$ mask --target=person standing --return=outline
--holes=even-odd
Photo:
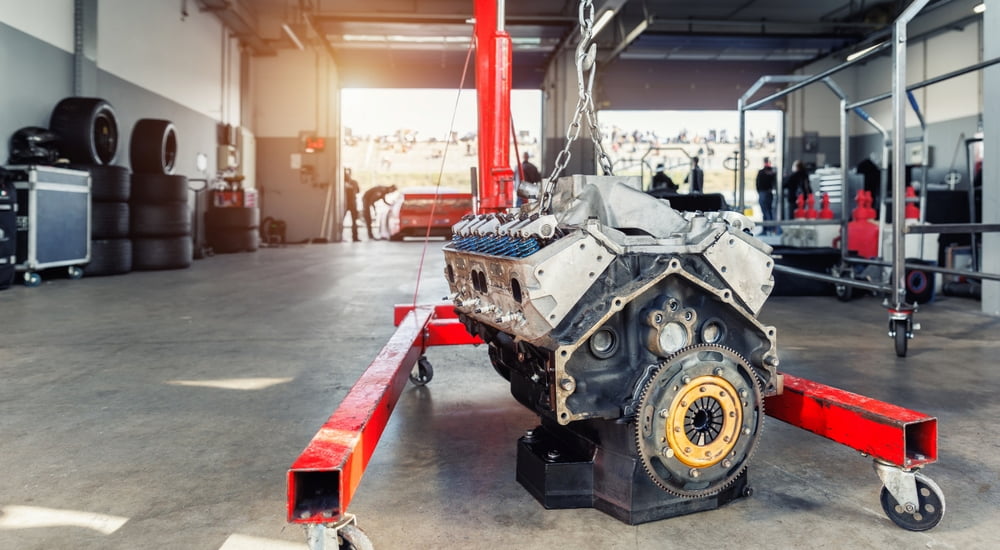
[[[774,198],[773,193],[774,188],[777,182],[776,173],[770,162],[768,157],[763,158],[764,167],[758,171],[756,179],[756,187],[758,194],[758,200],[764,221],[774,221],[773,202]],[[765,234],[773,231],[773,228],[764,227]]]
[[[352,173],[351,168],[344,168],[344,175],[345,205],[345,212],[344,217],[346,218],[348,213],[350,213],[352,222],[351,227],[353,242],[359,242],[358,229],[359,215],[357,207],[357,196],[360,190],[358,182],[351,177]]]
[[[522,181],[533,184],[538,184],[542,182],[542,177],[538,167],[529,161],[530,155],[528,152],[524,152],[521,167],[523,177]]]
[[[703,193],[704,181],[704,175],[702,170],[699,166],[699,157],[694,157],[691,159],[692,165],[691,171],[685,179],[685,183],[690,183],[690,194],[699,194]]]
[[[652,179],[652,190],[658,190],[663,189],[670,193],[675,193],[680,189],[665,172],[664,164],[661,163],[656,166],[656,172]]]
[[[782,185],[788,207],[788,214],[784,219],[791,219],[796,208],[796,201],[799,194],[807,195],[811,193],[811,186],[809,180],[809,174],[802,161],[796,160],[793,165],[793,172],[783,180]]]
[[[369,239],[375,239],[372,229],[372,225],[374,218],[374,205],[381,199],[387,206],[389,203],[385,198],[388,194],[393,192],[397,189],[394,184],[389,186],[375,186],[366,191],[363,196],[363,213],[367,229]]]

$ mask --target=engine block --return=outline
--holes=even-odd
[[[498,372],[510,381],[513,396],[544,419],[563,425],[596,419],[634,426],[636,450],[653,482],[677,496],[697,496],[720,491],[741,473],[755,445],[763,415],[763,397],[780,391],[775,327],[761,325],[756,317],[773,287],[771,248],[752,236],[753,221],[734,212],[681,213],[640,190],[638,178],[606,176],[571,176],[557,181],[549,210],[543,211],[537,202],[502,214],[469,215],[453,227],[453,241],[445,246],[446,272],[453,303],[467,329],[488,343],[490,359]]]

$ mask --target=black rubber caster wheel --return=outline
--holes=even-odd
[[[411,372],[409,378],[412,383],[417,386],[424,386],[432,380],[434,373],[432,365],[427,359],[428,358],[421,356],[418,361],[417,364]]]
[[[70,279],[74,280],[79,279],[83,276],[84,272],[80,267],[72,266],[67,269],[67,274]]]
[[[924,531],[935,527],[941,520],[945,513],[945,500],[940,488],[930,479],[917,472],[915,478],[917,490],[918,502],[917,510],[906,511],[885,487],[882,488],[880,498],[881,506],[886,514],[895,524],[904,529],[912,531]]]
[[[895,349],[896,355],[899,357],[906,357],[907,353],[908,337],[908,323],[906,320],[898,319],[893,321]]]
[[[348,524],[342,527],[338,532],[339,546],[340,550],[374,550],[373,544],[365,533],[355,525]]]
[[[846,284],[836,284],[834,285],[836,297],[839,301],[848,302],[853,299],[855,291],[854,287]],[[833,268],[832,275],[838,278],[854,280],[854,270],[849,266],[838,266]]]
[[[42,281],[41,277],[37,273],[29,272],[25,272],[23,278],[24,285],[27,287],[36,287],[40,285]]]

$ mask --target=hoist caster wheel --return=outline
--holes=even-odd
[[[916,510],[908,511],[903,508],[892,495],[887,488],[883,487],[880,496],[880,503],[888,518],[901,528],[911,531],[926,531],[936,526],[941,520],[945,513],[945,498],[940,488],[929,478],[919,473],[915,473],[915,480],[917,491],[918,505]]]
[[[374,550],[373,544],[365,533],[358,527],[352,524],[348,524],[340,528],[337,533],[340,550]]]
[[[422,356],[418,360],[417,364],[411,372],[408,379],[416,386],[424,386],[432,380],[434,373],[432,365],[426,357]]]

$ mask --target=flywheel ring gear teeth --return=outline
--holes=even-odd
[[[643,388],[635,422],[636,448],[648,476],[661,489],[680,497],[695,498],[715,495],[730,485],[743,473],[758,444],[764,418],[764,401],[759,377],[745,359],[733,349],[713,344],[699,344],[684,348],[665,359]],[[670,447],[671,442],[689,442],[690,436],[667,437],[668,424],[676,430],[682,421],[675,415],[682,414],[685,418],[683,431],[691,430],[697,435],[699,426],[704,427],[708,418],[695,419],[689,414],[696,404],[685,402],[682,393],[686,395],[691,389],[700,390],[722,389],[732,386],[739,394],[740,412],[733,417],[740,420],[735,441],[720,443],[713,439],[708,446],[677,449]],[[703,459],[705,467],[694,467],[689,464],[695,455],[705,449],[718,453],[719,448],[725,449],[726,456],[714,455]],[[720,438],[732,432],[731,427],[720,424],[718,429],[705,428],[701,432]],[[731,411],[731,396],[720,395],[710,398],[719,401],[722,411]]]

